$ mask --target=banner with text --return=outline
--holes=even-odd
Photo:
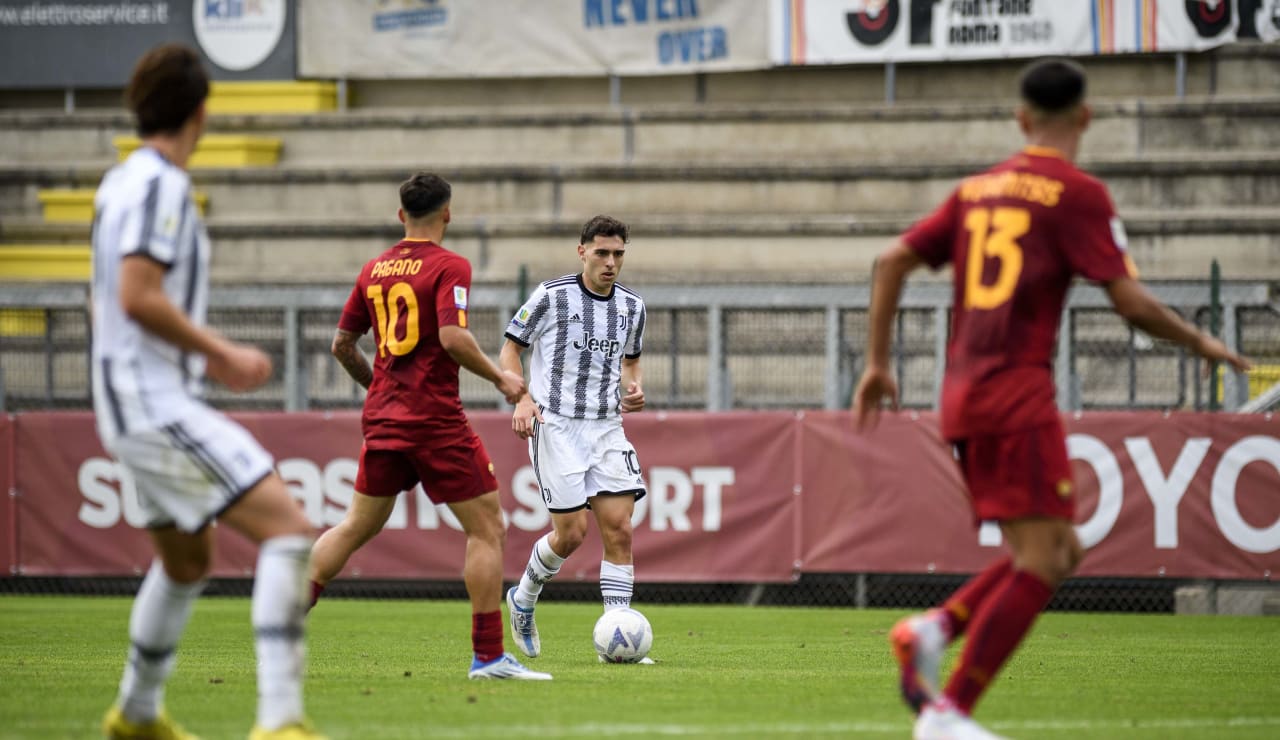
[[[151,47],[168,42],[186,43],[201,53],[212,78],[222,80],[262,79],[286,80],[295,78],[295,49],[293,0],[136,0],[132,1],[72,0],[0,0],[0,88],[123,88],[137,60]]]
[[[1002,549],[998,527],[973,524],[962,480],[932,414],[888,415],[873,434],[855,434],[846,413],[645,413],[627,417],[627,432],[637,449],[650,494],[636,507],[634,548],[639,578],[653,582],[785,582],[802,573],[839,572],[963,573],[976,571]],[[1204,414],[1102,413],[1067,419],[1068,448],[1075,465],[1079,503],[1077,530],[1088,549],[1080,575],[1260,579],[1280,570],[1280,418]],[[122,575],[143,573],[152,555],[129,473],[102,452],[87,413],[30,413],[0,425],[0,459],[14,462],[0,472],[11,479],[17,508],[0,517],[11,572],[24,575]],[[312,523],[321,529],[339,523],[352,496],[360,438],[358,414],[234,414],[277,456],[277,468]],[[346,577],[460,579],[465,541],[456,520],[418,489],[401,497],[385,531],[350,560]],[[534,542],[551,526],[523,443],[512,434],[507,414],[486,411],[471,416],[496,465],[508,527],[505,575],[517,579]],[[221,528],[215,574],[249,576],[257,556],[245,539]],[[586,545],[565,565],[561,578],[589,581],[597,576],[602,549],[593,526]]]
[[[305,76],[362,79],[644,75],[765,68],[769,66],[767,14],[753,2],[734,0],[406,0],[389,3],[384,0],[310,0],[299,7],[299,70]]]
[[[794,468],[778,461],[794,459],[795,423],[791,413],[751,414],[750,423],[726,424],[726,416],[646,414],[627,424],[648,484],[648,495],[638,502],[633,519],[637,532],[633,549],[647,579],[673,582],[694,580],[779,581],[790,579],[800,548],[795,534],[799,503],[793,490]],[[141,574],[151,558],[150,542],[135,529],[144,522],[129,473],[101,450],[89,413],[49,413],[16,416],[16,489],[20,522],[17,562],[25,575]],[[310,519],[320,529],[340,522],[351,499],[361,441],[358,413],[332,414],[233,414],[276,456],[277,468]],[[445,507],[432,506],[420,487],[401,498],[382,535],[352,558],[345,575],[396,578],[461,579],[465,541],[458,522]],[[482,412],[471,417],[495,464],[508,526],[505,572],[508,578],[519,578],[534,542],[551,527],[524,443],[511,433],[509,415]],[[251,572],[256,555],[245,539],[221,528],[215,574],[240,577]],[[578,579],[597,575],[603,549],[593,527],[586,544],[564,568],[562,577]]]
[[[1246,37],[1272,41],[1280,31],[1280,0],[775,0],[771,4],[771,57],[776,64],[791,65],[902,61],[968,60],[1055,55],[1079,55],[1204,50]]]

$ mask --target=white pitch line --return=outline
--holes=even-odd
[[[815,723],[793,722],[695,725],[668,723],[659,724],[643,723],[610,724],[588,723],[559,726],[521,726],[518,735],[529,737],[743,736],[785,735],[817,736],[821,735],[880,734],[902,735],[910,726],[909,719],[901,722],[837,722]],[[1120,718],[1108,719],[1057,719],[993,722],[986,726],[993,730],[1018,732],[1023,731],[1073,732],[1122,729],[1131,731],[1148,730],[1234,728],[1273,726],[1280,727],[1280,716],[1271,717],[1173,718],[1141,720]],[[478,727],[441,727],[428,725],[432,737],[476,738],[481,737],[511,737],[510,727],[496,730],[491,734]]]

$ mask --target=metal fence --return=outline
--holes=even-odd
[[[652,407],[672,409],[844,408],[864,362],[869,286],[687,286],[640,287],[648,307],[644,361],[647,394]],[[245,396],[210,387],[211,401],[222,408],[293,410],[359,407],[364,396],[328,352],[348,287],[217,287],[211,297],[210,324],[223,334],[261,346],[275,360],[274,376],[266,386]],[[1112,313],[1102,291],[1082,285],[1073,291],[1063,319],[1054,369],[1063,409],[1209,409],[1211,389],[1200,362],[1179,348],[1137,333]],[[9,286],[0,292],[0,394],[8,411],[90,408],[88,364],[90,334],[85,286]],[[797,606],[917,608],[935,604],[964,580],[960,576],[928,574],[808,574],[788,584],[698,583],[646,583],[641,562],[637,603],[724,603]],[[1261,613],[1280,608],[1274,584],[1201,584],[1173,579],[1090,579],[1069,580],[1054,599],[1052,609],[1171,612],[1193,602],[1192,610],[1257,613],[1255,601],[1269,598]],[[905,291],[891,350],[905,407],[927,409],[936,405],[950,317],[951,287],[941,283],[919,283]],[[1280,316],[1266,283],[1230,283],[1221,288],[1221,329],[1226,344],[1249,354],[1261,367],[1255,378],[1220,375],[1222,408],[1233,409],[1274,381],[1267,368],[1280,367]],[[484,351],[496,357],[507,320],[521,302],[514,288],[477,287],[472,293],[472,328]],[[342,580],[329,588],[330,597],[393,598],[464,598],[461,582]],[[126,578],[0,578],[0,592],[116,594],[136,591],[137,579]],[[1208,282],[1153,284],[1153,292],[1185,317],[1209,327]],[[501,401],[487,383],[462,372],[463,401],[471,408],[495,408]],[[548,585],[548,600],[597,601],[600,595],[593,583],[559,582]],[[229,579],[210,586],[213,594],[248,595],[249,581]],[[361,346],[370,355],[373,349],[367,337]]]
[[[665,285],[641,290],[648,307],[644,360],[647,395],[653,408],[706,410],[845,407],[864,361],[869,293],[867,285],[837,286]],[[235,394],[211,385],[210,402],[222,408],[293,410],[359,407],[364,394],[328,353],[347,287],[259,287],[215,288],[211,298],[210,325],[227,336],[259,345],[272,356],[276,368],[269,384],[249,394]],[[1054,370],[1062,409],[1209,409],[1212,383],[1199,360],[1177,346],[1153,340],[1130,327],[1111,311],[1104,292],[1089,285],[1075,288],[1063,319]],[[85,286],[7,286],[0,294],[0,385],[5,410],[90,408],[88,365],[90,334]],[[904,406],[918,410],[935,407],[943,371],[951,301],[950,285],[926,282],[907,286],[891,351]],[[1280,362],[1280,316],[1266,283],[1226,283],[1221,290],[1222,335],[1228,346],[1247,352],[1260,367],[1250,378],[1230,372],[1219,373],[1221,408],[1235,409],[1269,385]],[[520,304],[514,288],[477,287],[472,293],[472,328],[483,350],[497,355],[506,321]],[[1153,293],[1188,318],[1208,327],[1210,290],[1207,281],[1153,284]],[[460,386],[468,408],[494,408],[502,402],[487,382],[463,372]],[[362,345],[367,354],[373,350],[367,336]]]

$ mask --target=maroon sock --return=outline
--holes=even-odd
[[[482,662],[489,662],[503,655],[503,623],[500,609],[485,613],[473,613],[472,639],[475,655]]]
[[[311,597],[308,609],[308,611],[315,606],[321,594],[324,590],[325,586],[315,581],[310,581],[311,591]]]
[[[1026,571],[1016,571],[983,600],[973,616],[968,637],[961,659],[946,688],[945,694],[965,713],[970,713],[974,706],[998,671],[1021,642],[1041,611],[1046,607],[1055,591],[1036,575]]]
[[[1006,556],[994,562],[967,582],[947,599],[942,608],[943,615],[948,627],[949,639],[954,640],[964,634],[972,618],[982,603],[998,584],[1004,581],[1012,570],[1012,558]]]

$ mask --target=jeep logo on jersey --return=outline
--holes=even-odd
[[[617,354],[620,350],[621,342],[614,340],[604,340],[596,339],[591,332],[587,332],[582,339],[573,341],[572,346],[578,350],[585,350],[602,353],[606,358],[610,358]]]

